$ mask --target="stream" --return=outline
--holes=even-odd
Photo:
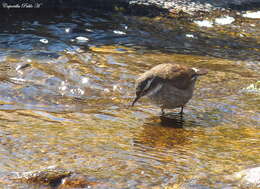
[[[242,170],[260,165],[259,145],[260,110],[260,19],[243,16],[244,11],[234,16],[226,15],[234,19],[231,23],[223,24],[216,18],[201,19],[197,18],[186,19],[138,16],[90,10],[85,12],[77,11],[62,13],[51,13],[47,15],[23,18],[19,15],[2,19],[0,32],[0,173],[20,172],[40,169],[46,167],[56,165],[90,177],[93,181],[103,183],[108,188],[160,188],[184,186],[192,188],[212,188],[239,187],[238,182],[232,182],[226,177]],[[153,105],[148,99],[144,98],[137,103],[135,107],[128,107],[135,95],[135,79],[143,72],[158,64],[171,62],[189,66],[208,69],[209,73],[198,80],[193,98],[185,107],[183,119],[179,115],[177,110],[168,110],[165,117],[160,117],[160,109]],[[8,187],[27,188],[34,188],[35,185],[10,183]],[[0,179],[0,187],[7,186]]]

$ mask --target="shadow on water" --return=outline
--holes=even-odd
[[[183,125],[185,121],[183,119],[183,115],[177,114],[169,114],[167,115],[168,114],[160,116],[161,124],[160,122],[161,126],[168,127],[179,128],[183,128]]]
[[[196,121],[192,120],[191,119],[187,113],[179,114],[181,113],[167,113],[164,115],[156,116],[149,118],[145,124],[145,125],[149,123],[149,125],[159,126],[161,127],[181,129],[188,128],[190,127],[191,128],[205,125]]]

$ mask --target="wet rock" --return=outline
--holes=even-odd
[[[235,180],[239,182],[240,183],[240,187],[247,188],[259,188],[260,186],[260,167],[254,167],[256,168],[251,168],[243,170],[232,175],[231,178],[233,180]]]
[[[25,172],[18,173],[14,173],[9,175],[4,179],[1,179],[6,181],[8,180],[11,182],[17,182],[40,185],[56,186],[60,184],[62,179],[71,175],[71,172],[64,169],[52,166],[40,170]]]

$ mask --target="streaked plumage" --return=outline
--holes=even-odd
[[[154,103],[162,109],[162,114],[164,109],[172,109],[180,107],[182,108],[181,113],[182,113],[184,105],[192,98],[195,83],[198,76],[207,74],[207,71],[202,69],[192,68],[175,64],[160,64],[147,71],[140,76],[136,81],[136,97],[133,102],[132,106],[143,96],[148,96],[151,100]]]

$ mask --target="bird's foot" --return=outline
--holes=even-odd
[[[165,113],[164,109],[161,109],[161,114],[162,116],[166,114]]]
[[[181,108],[181,111],[178,113],[182,116],[183,115],[183,111],[184,107],[183,105]]]

